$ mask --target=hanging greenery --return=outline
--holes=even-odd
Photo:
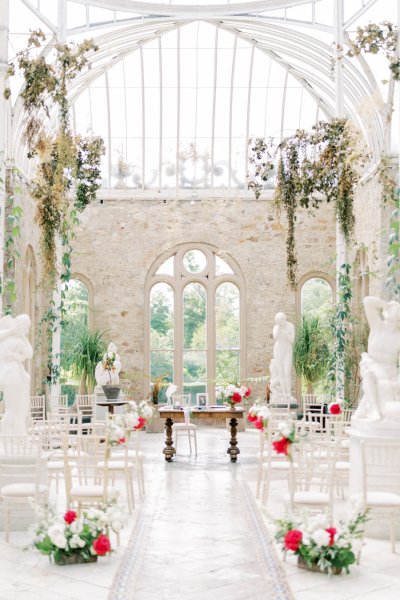
[[[77,216],[94,198],[100,185],[100,167],[101,157],[104,153],[104,141],[98,137],[82,137],[73,135],[69,118],[68,85],[82,70],[88,63],[88,53],[97,50],[97,46],[91,40],[86,40],[79,44],[55,44],[54,52],[47,55],[40,51],[45,41],[45,35],[39,30],[31,33],[26,48],[17,54],[16,62],[24,78],[24,87],[21,93],[22,100],[27,116],[25,127],[25,138],[28,148],[28,158],[38,155],[39,163],[32,187],[32,195],[36,202],[36,220],[41,230],[41,248],[43,260],[43,280],[50,288],[54,285],[57,274],[57,256],[56,245],[58,237],[62,239],[63,249],[62,265],[63,269],[62,280],[70,279],[71,249],[70,242],[74,226],[79,222]],[[56,110],[58,114],[58,125],[55,133],[52,137],[47,133],[46,124],[54,115]],[[10,76],[14,74],[15,65],[10,65],[8,72]],[[74,192],[75,200],[68,201]]]
[[[362,51],[367,53],[376,54],[383,52],[388,60],[390,70],[395,81],[400,81],[400,59],[398,53],[398,27],[389,21],[384,21],[378,24],[371,23],[363,27],[358,27],[355,39],[351,41],[351,48],[348,52],[349,56],[359,55]]]
[[[299,207],[310,209],[318,208],[323,201],[334,203],[337,217],[346,242],[350,242],[354,230],[355,220],[353,209],[354,194],[366,156],[360,149],[359,137],[347,119],[335,119],[329,122],[319,121],[310,132],[299,130],[292,136],[285,138],[278,147],[279,158],[277,174],[277,183],[274,198],[276,207],[285,209],[288,224],[287,245],[287,263],[288,279],[293,288],[296,284],[296,271],[297,263],[295,245],[295,230],[296,214]]]
[[[253,169],[248,174],[248,189],[254,190],[255,197],[258,199],[266,183],[274,171],[273,148],[273,141],[271,137],[266,140],[262,138],[252,138],[248,141],[249,151],[249,162]]]

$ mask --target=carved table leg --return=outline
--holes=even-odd
[[[165,427],[166,435],[165,446],[163,450],[165,457],[165,461],[171,462],[176,451],[173,445],[172,431],[173,419],[169,417],[166,420]]]
[[[240,454],[240,450],[237,446],[238,443],[237,438],[237,428],[238,422],[236,418],[232,417],[229,422],[231,429],[231,433],[230,446],[227,450],[227,452],[230,456],[231,462],[237,462],[237,455]]]

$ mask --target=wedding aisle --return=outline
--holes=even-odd
[[[120,564],[109,598],[115,600],[209,600],[292,600],[283,570],[265,526],[246,483],[242,477],[240,464],[231,464],[226,455],[226,433],[201,430],[198,458],[178,454],[175,463],[164,464],[157,455],[146,466],[151,480],[129,544]],[[244,452],[239,460],[249,461]]]

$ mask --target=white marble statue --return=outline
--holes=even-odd
[[[280,312],[275,315],[275,325],[273,329],[273,337],[275,341],[273,352],[273,357],[270,368],[271,374],[271,392],[277,394],[286,394],[291,395],[292,361],[292,349],[295,336],[295,328],[293,324],[288,322],[284,313]]]
[[[358,408],[355,413],[354,418],[375,421],[389,420],[400,421],[400,378],[399,365],[400,343],[400,304],[396,301],[389,302],[368,295],[363,301],[365,313],[370,327],[370,332],[368,340],[368,351],[361,356],[360,367],[363,394]]]
[[[31,359],[33,355],[32,347],[27,337],[31,324],[29,316],[23,313],[15,318],[6,315],[0,319],[0,389],[3,393],[4,409],[4,414],[1,424],[1,435],[27,435],[27,420],[30,410],[30,377],[23,364],[27,359]]]
[[[119,374],[121,370],[121,366],[120,357],[117,353],[117,348],[115,344],[111,342],[108,346],[107,351],[104,355],[102,360],[96,365],[95,374],[95,378],[98,385],[119,385]]]

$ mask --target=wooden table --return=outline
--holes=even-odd
[[[95,403],[99,406],[104,406],[108,408],[108,413],[112,415],[114,414],[114,407],[116,406],[120,406],[124,405],[128,403],[127,401],[109,400],[111,401],[101,402],[97,402]]]
[[[216,417],[224,422],[228,418],[230,419],[229,423],[231,431],[230,443],[226,453],[230,455],[231,462],[236,462],[240,450],[237,445],[237,427],[238,423],[237,419],[242,419],[244,413],[243,409],[231,409],[227,407],[220,409],[207,408],[207,409],[192,407],[190,413],[197,418]],[[176,451],[173,445],[172,426],[174,422],[184,422],[184,414],[183,409],[173,409],[169,408],[159,408],[159,416],[165,419],[165,426],[166,436],[165,445],[163,452],[166,461],[171,462]]]

